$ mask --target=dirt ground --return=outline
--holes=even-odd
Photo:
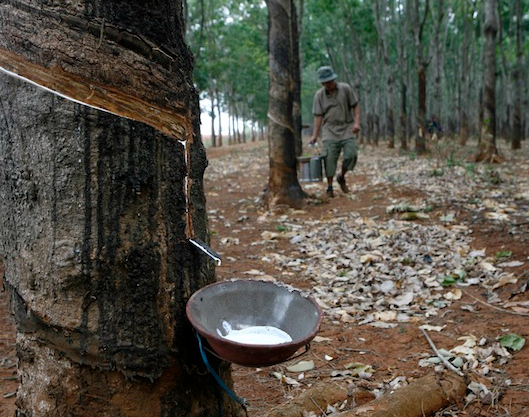
[[[265,368],[249,368],[233,365],[234,391],[249,402],[248,415],[263,416],[272,407],[286,402],[317,383],[326,382],[354,388],[354,398],[348,402],[362,405],[400,381],[404,384],[435,371],[432,367],[419,367],[419,360],[432,350],[416,322],[403,322],[392,328],[378,328],[353,322],[341,322],[326,314],[316,341],[302,358],[305,362],[313,359],[315,366],[302,374],[288,372],[286,368],[297,360]],[[263,142],[207,150],[212,169],[221,159],[231,167],[218,175],[206,175],[205,188],[210,216],[211,247],[222,255],[223,263],[217,270],[217,280],[237,278],[273,278],[301,289],[310,289],[313,283],[285,267],[263,261],[263,251],[284,254],[294,253],[295,249],[289,239],[271,239],[265,246],[253,244],[262,239],[263,233],[282,230],[285,214],[292,214],[286,207],[269,212],[262,206],[260,197],[266,186],[268,173],[267,149]],[[457,345],[460,337],[473,334],[477,339],[495,339],[507,331],[529,338],[528,315],[515,314],[487,303],[484,289],[476,285],[464,289],[462,297],[429,321],[433,325],[446,325],[442,332],[429,333],[436,346],[449,349]],[[483,384],[490,390],[490,395],[467,402],[463,399],[435,416],[487,417],[492,416],[529,416],[529,346],[512,353],[507,363],[501,365],[493,378],[469,370],[467,380]],[[396,216],[385,209],[396,199],[420,197],[424,191],[406,186],[381,184],[361,188],[352,198],[337,190],[334,199],[325,199],[323,183],[304,184],[304,189],[314,197],[304,210],[296,211],[297,219],[319,220],[342,213],[358,212],[363,218],[389,219]],[[510,227],[485,219],[462,206],[458,208],[458,220],[472,226],[472,247],[492,254],[507,250],[513,252],[509,259],[525,263],[510,270],[519,277],[516,284],[505,285],[497,290],[501,300],[529,302],[529,292],[526,287],[529,277],[526,272],[529,250],[527,225],[523,234],[513,234]],[[17,389],[14,327],[7,310],[5,292],[0,297],[0,387],[1,417],[13,417],[14,395]],[[344,371],[351,362],[367,364],[373,369],[368,376],[353,375]],[[366,184],[372,179],[361,172],[347,175],[349,183]],[[248,154],[259,161],[258,165],[244,166]],[[290,377],[298,383],[277,379],[279,374]],[[376,148],[363,148],[361,153],[379,152]],[[422,222],[436,222],[434,215]],[[442,210],[447,207],[434,207],[433,211]]]
[[[324,381],[362,388],[358,390],[354,400],[358,406],[373,399],[378,390],[401,377],[411,380],[433,372],[432,368],[422,368],[417,365],[421,355],[432,350],[416,323],[400,323],[397,327],[386,329],[335,321],[326,316],[319,335],[330,340],[311,344],[311,349],[302,359],[315,361],[315,369],[305,373],[301,387],[281,383],[273,376],[274,372],[296,377],[285,370],[289,363],[256,370],[234,365],[235,391],[249,401],[249,415],[259,416],[275,405],[285,402],[313,384]],[[237,170],[225,176],[222,183],[205,182],[209,208],[223,208],[222,220],[211,219],[212,247],[221,251],[225,261],[217,270],[218,279],[254,278],[250,272],[259,271],[300,289],[309,288],[312,284],[283,268],[278,268],[261,261],[259,254],[252,250],[252,242],[258,241],[264,232],[277,230],[283,223],[282,217],[288,210],[279,210],[271,214],[261,206],[258,198],[266,186],[268,172],[267,159],[263,156],[261,169],[250,172]],[[431,336],[437,346],[449,348],[456,346],[458,337],[471,334],[479,338],[494,338],[508,331],[528,337],[527,317],[505,313],[476,300],[486,300],[484,289],[468,287],[462,298],[446,309],[433,320],[433,324],[446,325],[446,329]],[[513,358],[502,368],[502,376],[492,382],[473,372],[467,378],[486,384],[494,394],[488,398],[476,400],[467,405],[464,401],[438,413],[437,416],[529,416],[529,351],[527,347],[513,354]],[[303,212],[297,212],[296,216],[310,221],[357,211],[362,217],[381,219],[395,217],[385,209],[392,201],[406,199],[413,201],[422,194],[421,190],[399,186],[377,185],[365,188],[352,199],[335,189],[335,198],[329,200],[323,196],[325,188],[323,182],[316,184],[301,183],[307,192],[320,198],[319,203],[308,205]],[[475,213],[466,212],[462,206],[458,216],[472,225],[473,247],[493,254],[507,249],[513,252],[512,258],[526,263],[529,250],[527,235],[514,237],[508,227],[493,222],[476,219]],[[353,361],[371,365],[374,370],[373,377],[367,380],[348,377],[332,377]],[[529,292],[516,293],[521,283],[529,279],[522,265],[516,272],[524,278],[515,286],[506,286],[499,291],[502,299],[529,300]],[[236,160],[244,149],[213,149],[208,152],[213,166],[217,157]],[[288,239],[277,239],[267,249],[281,254],[295,251]],[[350,184],[366,183],[371,180],[369,176],[348,173]],[[238,236],[238,245],[220,245],[225,236]],[[268,221],[264,224],[256,221],[266,213]],[[254,152],[266,154],[258,143]],[[364,149],[365,153],[383,151],[371,148]],[[469,304],[475,307],[470,311],[461,307]],[[435,207],[440,212],[445,207]]]

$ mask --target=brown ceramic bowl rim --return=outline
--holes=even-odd
[[[237,280],[221,281],[209,284],[201,288],[191,295],[186,305],[186,314],[193,327],[198,331],[201,336],[205,337],[209,342],[210,338],[219,343],[239,348],[244,347],[248,347],[248,349],[257,350],[261,349],[265,350],[274,349],[284,349],[296,346],[298,348],[306,344],[316,336],[323,320],[323,313],[320,307],[312,296],[308,294],[304,294],[299,290],[288,285],[271,281],[258,280],[252,279],[243,279]],[[302,297],[307,299],[313,304],[318,316],[318,320],[312,331],[304,337],[298,338],[288,342],[275,345],[267,345],[242,343],[230,340],[210,331],[200,324],[193,316],[191,310],[194,300],[203,292],[213,287],[220,286],[228,286],[235,283],[244,285],[249,284],[267,285],[269,286],[274,285],[287,291],[298,293]]]

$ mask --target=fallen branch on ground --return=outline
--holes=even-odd
[[[340,414],[340,417],[422,417],[431,416],[441,409],[463,398],[466,392],[467,385],[464,378],[458,376],[448,375],[429,375],[418,379],[414,381],[407,386],[391,392],[369,403],[346,412]]]
[[[460,376],[464,377],[464,373],[458,369],[447,360],[438,350],[433,342],[424,329],[420,328],[420,329],[430,345],[432,349],[436,355],[443,363],[446,367],[454,372]]]
[[[510,310],[498,307],[484,301],[483,301],[478,298],[467,292],[462,292],[466,295],[467,295],[472,298],[476,301],[486,306],[501,312],[509,314],[527,317],[529,317],[528,313],[517,312]]]

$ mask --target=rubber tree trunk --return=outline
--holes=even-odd
[[[417,93],[418,97],[417,108],[417,136],[414,150],[418,153],[423,153],[427,152],[425,133],[427,113],[427,102],[426,104],[427,92],[426,84],[427,82],[427,70],[430,60],[424,50],[426,48],[424,36],[425,27],[430,10],[430,0],[426,0],[422,14],[421,13],[421,6],[419,0],[415,0],[411,6],[412,13],[409,18],[413,18],[414,22],[411,22],[411,28],[414,39],[416,50],[416,55],[415,60],[417,72]]]
[[[516,62],[515,67],[513,70],[514,98],[512,138],[511,148],[515,150],[517,149],[521,149],[521,143],[523,136],[523,118],[522,114],[523,102],[523,66],[522,29],[522,0],[515,0],[516,26],[515,25],[516,48]]]
[[[426,94],[427,96],[426,81],[427,76],[426,74],[427,66],[420,62],[417,68],[418,80],[418,98],[417,121],[417,137],[415,147],[415,151],[418,153],[424,153],[427,151],[426,142],[426,136],[425,132],[426,126],[426,111]]]
[[[379,47],[383,58],[384,68],[384,74],[387,88],[386,99],[386,112],[387,126],[386,131],[388,148],[392,149],[395,148],[395,124],[394,101],[394,82],[395,80],[393,72],[391,68],[391,63],[387,45],[389,36],[388,33],[389,28],[384,25],[384,20],[388,18],[388,12],[390,18],[394,18],[393,14],[394,6],[394,1],[387,2],[389,8],[385,9],[386,2],[381,0],[376,0],[374,4],[375,16],[375,20],[378,36]]]
[[[303,151],[302,134],[302,115],[301,92],[301,82],[302,84],[301,73],[299,43],[301,28],[301,20],[297,13],[296,0],[291,1],[291,26],[292,63],[293,83],[293,102],[292,107],[295,148],[295,154],[297,157],[302,156]],[[300,10],[299,15],[302,15],[303,1],[299,1],[299,5]]]
[[[446,32],[448,28],[445,17],[446,17],[444,0],[437,0],[436,15],[434,20],[435,24],[433,43],[433,59],[434,63],[433,68],[433,92],[432,96],[431,113],[429,119],[437,122],[440,126],[444,126],[443,113],[443,105],[444,99],[442,87],[443,69],[445,67],[444,58],[446,50]],[[436,128],[435,132],[439,140],[444,135],[442,130]],[[429,122],[427,122],[427,129]]]
[[[408,66],[405,63],[407,59],[406,54],[406,41],[408,34],[405,24],[399,23],[400,27],[398,28],[400,36],[400,39],[398,43],[398,60],[399,64],[402,69],[400,76],[400,101],[399,126],[400,146],[402,150],[408,150],[408,126],[407,121],[408,117],[407,102],[408,102],[407,95],[407,80],[409,76]]]
[[[459,133],[461,146],[465,146],[468,140],[469,134],[469,117],[468,113],[469,93],[470,88],[468,75],[469,69],[470,39],[471,33],[468,15],[469,14],[468,5],[464,5],[463,8],[464,15],[463,16],[463,37],[461,49],[461,76],[460,74],[461,95],[459,98],[459,108],[460,126]]]
[[[485,0],[485,14],[484,35],[485,39],[484,50],[484,92],[483,115],[484,119],[483,128],[483,136],[485,140],[484,156],[482,150],[482,155],[481,159],[492,162],[498,153],[496,145],[496,47],[496,38],[498,30],[498,21],[496,12],[497,0]]]
[[[113,2],[45,2],[35,1],[0,3],[0,253],[6,264],[5,285],[10,292],[11,308],[17,323],[17,350],[20,382],[17,401],[19,417],[134,416],[212,416],[240,416],[241,408],[222,394],[202,363],[194,334],[185,316],[185,302],[195,290],[215,280],[213,263],[188,242],[190,236],[207,241],[207,223],[202,176],[207,163],[203,146],[198,140],[198,97],[191,81],[192,59],[182,39],[181,1]],[[228,364],[213,360],[227,384],[231,383]]]
[[[270,167],[268,188],[266,199],[269,206],[285,204],[291,207],[301,207],[305,195],[299,184],[297,177],[296,143],[295,126],[293,115],[293,109],[295,84],[294,65],[300,61],[293,58],[293,51],[297,50],[291,42],[298,37],[291,34],[293,28],[292,19],[296,18],[294,0],[267,0],[269,15],[269,51],[270,73],[268,122],[269,130],[269,159]]]

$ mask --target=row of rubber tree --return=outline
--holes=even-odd
[[[321,65],[332,65],[342,80],[351,83],[358,91],[363,108],[362,127],[366,140],[376,143],[382,140],[408,148],[410,139],[417,139],[419,150],[423,147],[421,134],[437,126],[439,135],[457,136],[463,144],[470,138],[482,138],[484,128],[509,141],[516,148],[527,134],[528,127],[522,116],[529,100],[529,78],[524,68],[529,64],[529,0],[378,0],[370,1],[348,0],[336,2],[322,0],[294,1],[297,13],[288,16],[297,20],[295,39],[299,53],[300,76],[299,97],[303,125],[310,125],[313,94],[318,87],[315,76],[316,69]],[[212,106],[204,110],[213,116],[211,146],[222,145],[224,136],[231,143],[253,139],[268,126],[268,85],[270,81],[268,24],[270,9],[264,1],[187,0],[187,38],[196,60],[195,81],[202,95],[211,100]],[[248,132],[236,130],[234,122],[224,127],[219,114],[226,111],[234,118],[245,120]]]

